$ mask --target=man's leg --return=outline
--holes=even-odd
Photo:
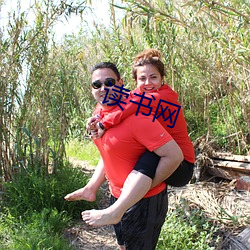
[[[114,226],[116,231],[117,226],[120,225],[120,229],[122,233],[123,243],[127,250],[136,250],[140,249],[147,250],[151,250],[155,249],[158,241],[162,226],[164,224],[168,208],[168,199],[167,188],[160,193],[160,194],[147,198],[141,200],[129,209],[125,213],[120,223]]]
[[[112,205],[106,209],[100,210],[89,210],[82,212],[82,218],[87,224],[95,226],[99,226],[118,223],[121,219],[126,210],[132,206],[142,198],[149,190],[151,186],[153,177],[154,177],[157,166],[161,158],[153,152],[146,150],[139,159],[136,164],[134,169],[128,176],[124,184],[121,195],[117,201]]]
[[[123,236],[121,223],[120,222],[117,224],[113,225],[115,234],[116,234],[117,243],[119,247],[119,250],[126,250],[125,244]],[[117,198],[116,198],[111,195],[110,201],[110,205],[111,205],[116,202]]]
[[[113,224],[117,224],[121,219],[123,215],[129,208],[135,204],[144,197],[144,196],[149,190],[151,186],[152,182],[151,178],[137,171],[133,170],[129,175],[126,180],[123,187],[122,192],[120,196],[114,204],[107,208],[102,210],[87,210],[82,213],[82,219],[88,224],[94,226],[99,226]]]

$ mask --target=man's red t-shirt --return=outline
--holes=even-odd
[[[101,154],[104,163],[105,173],[108,180],[111,193],[114,197],[118,198],[121,194],[121,190],[127,177],[133,169],[137,161],[146,149],[153,151],[173,139],[170,134],[167,132],[157,120],[152,122],[152,116],[145,116],[139,113],[138,116],[132,115],[123,120],[120,124],[114,126],[105,132],[105,134],[99,139],[94,140]],[[144,197],[149,197],[157,194],[164,190],[167,185],[163,182],[148,192]]]

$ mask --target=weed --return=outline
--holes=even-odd
[[[10,214],[1,219],[1,224],[4,228],[4,231],[0,230],[0,236],[2,244],[3,249],[28,250],[35,249],[33,250],[46,249],[68,250],[73,249],[66,240],[62,236],[62,232],[65,227],[69,224],[70,218],[64,212],[60,213],[56,210],[44,209],[39,213],[33,212],[28,219],[23,220],[23,217],[15,218],[10,215]]]
[[[96,166],[98,162],[100,154],[97,148],[92,141],[85,140],[80,142],[76,140],[72,140],[66,144],[66,153],[67,157],[79,160],[86,161],[91,165]]]

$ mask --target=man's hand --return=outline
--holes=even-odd
[[[89,118],[88,117],[86,124],[86,129],[90,132],[92,130],[96,130],[96,128],[97,130],[96,125],[99,121],[99,117],[98,116],[94,116]]]
[[[92,137],[90,138],[96,139],[100,138],[105,132],[105,128],[100,123],[100,117],[98,116],[94,116],[89,118],[88,119],[86,125],[87,131],[88,131],[90,136]]]

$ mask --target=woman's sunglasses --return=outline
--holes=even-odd
[[[99,80],[97,80],[91,83],[91,84],[94,89],[98,89],[101,88],[102,84],[103,84],[107,87],[111,87],[115,85],[116,81],[115,79],[111,78],[106,78],[103,83]]]

